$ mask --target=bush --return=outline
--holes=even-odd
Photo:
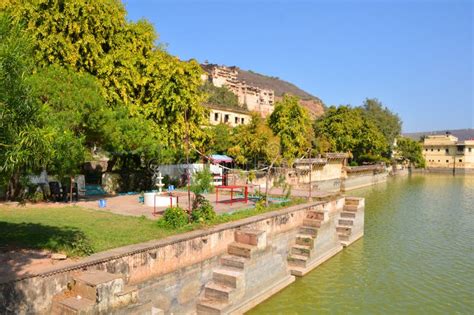
[[[214,187],[212,184],[213,177],[211,172],[209,166],[204,166],[203,170],[194,174],[192,180],[192,184],[190,188],[190,189],[194,194],[199,195],[203,193],[205,193],[212,192]]]
[[[184,226],[188,223],[188,215],[185,210],[179,207],[170,207],[165,210],[162,220],[163,220],[166,226],[174,228],[178,228]]]
[[[258,212],[263,212],[266,208],[265,203],[265,199],[260,199],[262,200],[257,201],[255,205],[255,210]]]
[[[205,198],[201,195],[197,195],[193,203],[192,207],[193,209],[191,214],[191,218],[193,222],[211,222],[217,217],[215,212],[210,202]]]

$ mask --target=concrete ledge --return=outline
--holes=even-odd
[[[234,307],[230,310],[229,309],[229,314],[233,314],[235,315],[242,314],[251,309],[281,290],[295,281],[295,277],[290,275],[289,275],[273,285],[273,286],[262,292],[256,296],[252,299],[239,304]]]
[[[265,213],[259,215],[214,226],[208,229],[202,229],[175,235],[161,239],[121,247],[97,253],[82,259],[81,260],[57,267],[54,266],[41,272],[28,274],[3,283],[23,281],[25,279],[37,277],[45,277],[59,273],[69,272],[70,271],[88,269],[86,268],[124,257],[145,252],[167,246],[194,239],[205,237],[209,235],[231,229],[235,229],[255,223],[283,215],[288,214],[326,203],[323,201],[316,201],[297,205]]]
[[[343,250],[343,246],[341,245],[340,245],[327,252],[325,255],[318,259],[310,263],[307,267],[303,268],[294,268],[294,266],[291,270],[291,274],[295,276],[299,276],[300,277],[305,275],[335,255]]]

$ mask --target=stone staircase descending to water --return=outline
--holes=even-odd
[[[134,305],[138,299],[138,290],[136,286],[129,286],[125,284],[123,278],[118,275],[96,270],[82,272],[73,276],[73,281],[69,283],[67,290],[55,296],[50,314],[55,315],[85,315],[103,313],[116,309]]]
[[[227,250],[228,254],[221,257],[219,267],[213,270],[212,280],[207,283],[197,305],[197,314],[225,314],[232,313],[232,307],[245,294],[245,272],[248,265],[254,259],[257,252],[266,249],[266,232],[258,230],[240,230],[235,232],[235,242],[229,244]]]
[[[345,247],[349,245],[358,239],[363,236],[364,230],[364,198],[346,197],[344,206],[342,211],[338,220],[338,224],[336,228],[340,242]]]
[[[289,255],[287,259],[288,261],[288,266],[292,274],[297,276],[301,276],[303,275],[313,268],[311,264],[315,251],[315,241],[318,235],[318,231],[325,220],[325,212],[320,208],[313,208],[308,210],[306,218],[303,221],[303,225],[299,229],[297,236],[296,234],[295,244],[291,247]]]

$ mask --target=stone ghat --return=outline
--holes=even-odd
[[[161,314],[240,314],[248,310],[294,281],[294,276],[302,276],[362,236],[364,221],[364,199],[358,198],[340,197],[332,201],[307,203],[202,230],[194,231],[159,240],[119,248],[96,254],[61,268],[53,268],[40,274],[32,274],[11,282],[0,284],[0,314],[7,314]]]

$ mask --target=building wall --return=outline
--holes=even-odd
[[[423,152],[426,162],[427,168],[454,169],[474,169],[474,140],[460,141],[455,137],[451,135],[438,135],[434,136],[428,136],[423,143]]]
[[[219,109],[214,108],[210,108],[209,121],[211,125],[217,125],[221,123],[225,123],[232,127],[235,127],[241,125],[248,124],[252,117],[248,114],[235,111]]]

